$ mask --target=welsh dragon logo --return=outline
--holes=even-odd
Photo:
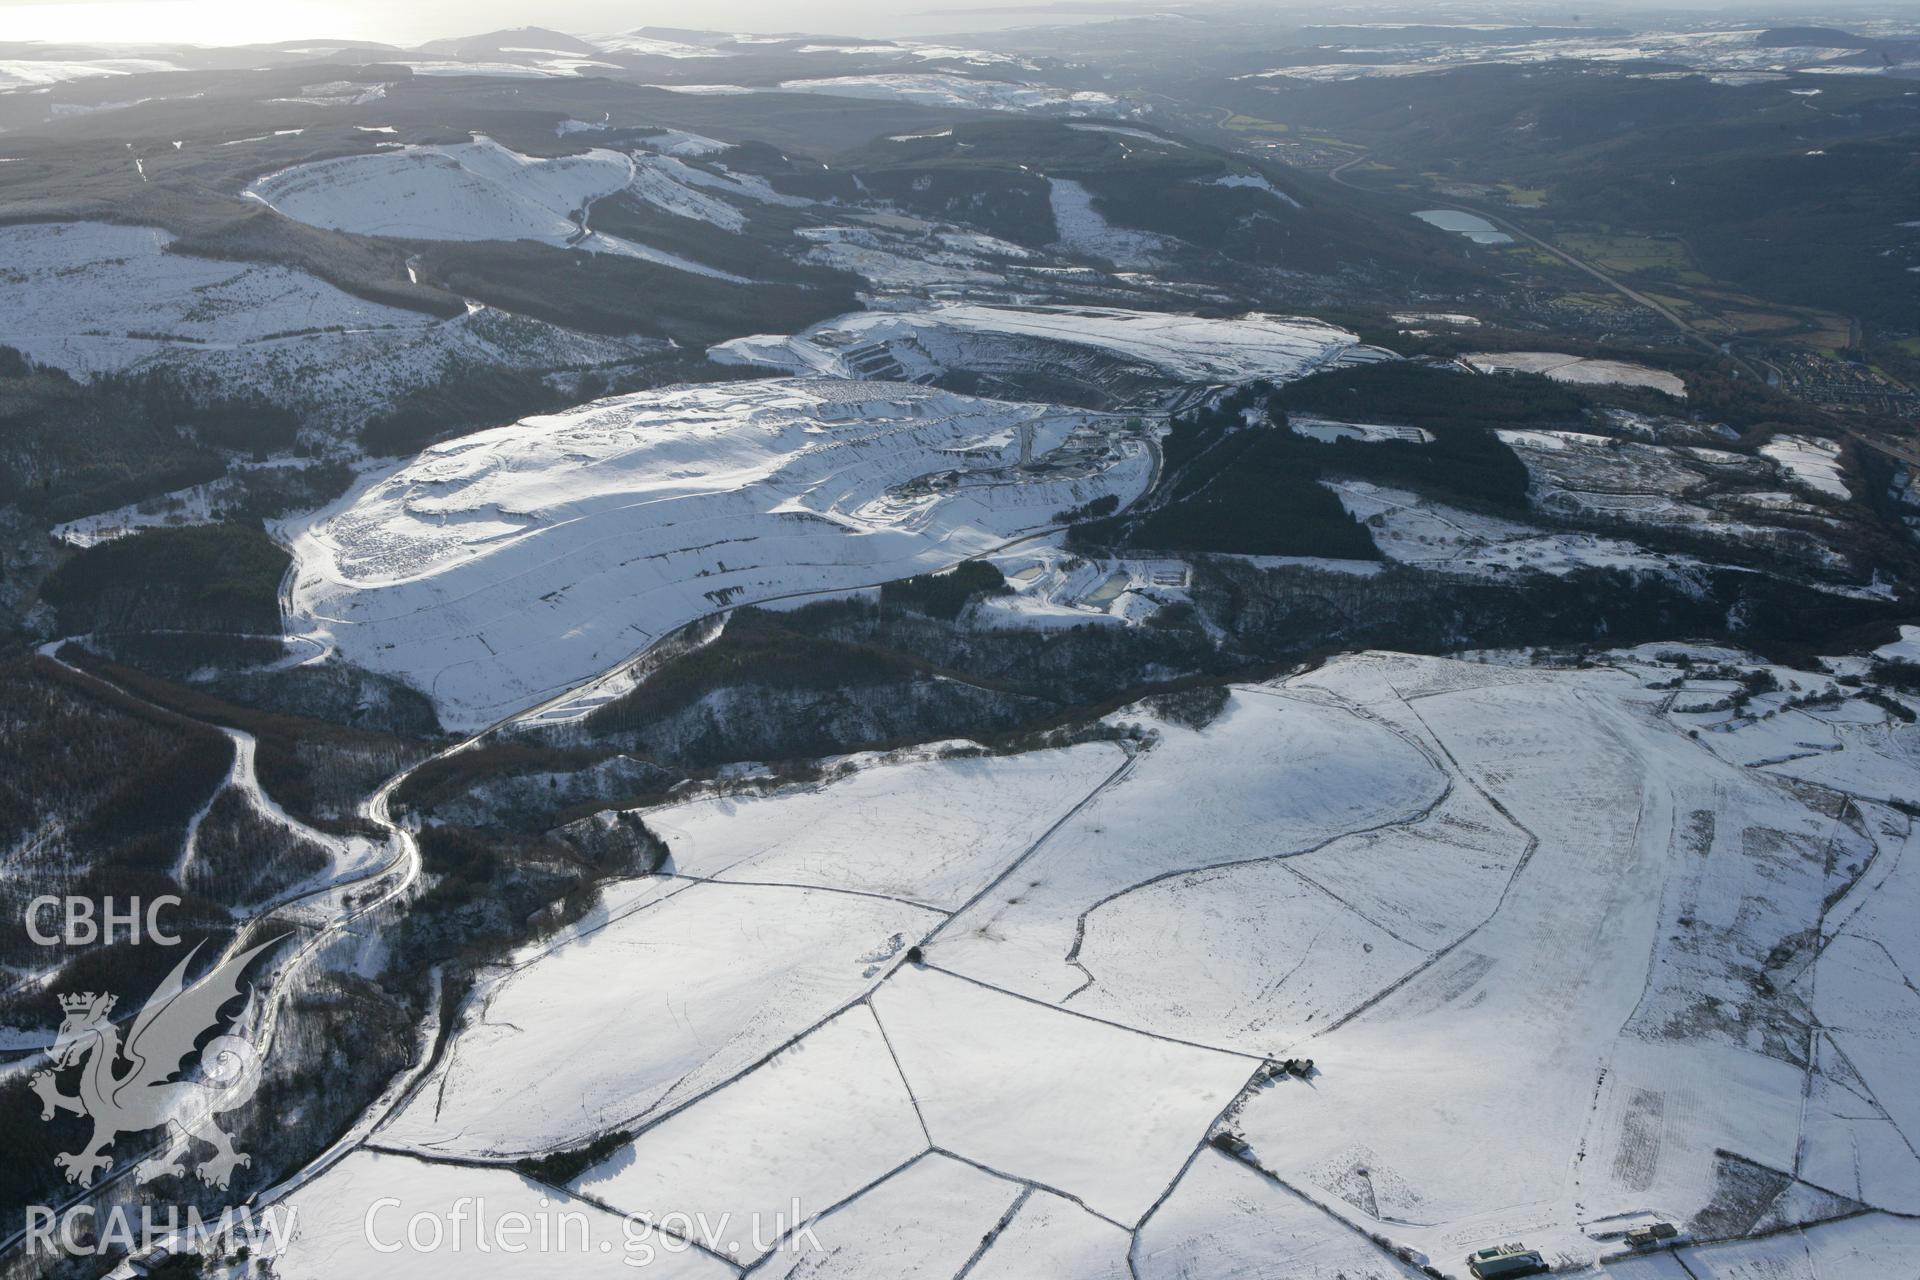
[[[190,986],[184,981],[198,946],[174,968],[127,1028],[124,1044],[111,1016],[117,996],[87,992],[60,996],[64,1018],[51,1050],[52,1068],[36,1072],[29,1083],[43,1103],[43,1121],[64,1110],[93,1120],[92,1134],[79,1151],[55,1155],[68,1180],[85,1188],[114,1163],[108,1152],[118,1136],[167,1126],[168,1146],[134,1171],[139,1182],[186,1174],[184,1163],[194,1139],[214,1149],[195,1171],[210,1187],[227,1188],[235,1168],[252,1162],[215,1122],[216,1114],[240,1107],[252,1096],[260,1077],[255,1046],[240,1036],[222,1033],[200,1046],[202,1036],[222,1027],[221,1010],[241,993],[240,976],[250,961],[279,938],[231,956]],[[59,1092],[57,1075],[78,1066],[78,1091],[71,1095]],[[197,1079],[181,1079],[182,1061],[199,1049]]]

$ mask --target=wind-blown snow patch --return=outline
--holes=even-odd
[[[1205,181],[1203,185],[1263,191],[1297,211],[1303,207],[1295,197],[1277,187],[1263,175],[1249,174],[1232,174]]]

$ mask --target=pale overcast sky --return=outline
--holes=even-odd
[[[762,32],[793,31],[878,35],[911,35],[1059,21],[1063,14],[1042,12],[957,12],[972,5],[1004,7],[1008,0],[902,0],[893,4],[878,0],[637,0],[397,0],[50,0],[0,0],[0,41],[179,42],[222,45],[304,38],[353,38],[404,44],[507,27],[535,25],[576,32],[615,32],[651,25]],[[1116,9],[1134,7],[1121,0]]]

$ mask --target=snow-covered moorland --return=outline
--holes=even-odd
[[[1227,319],[1099,307],[1040,306],[1019,308],[960,304],[906,312],[862,312],[834,318],[793,336],[761,335],[722,342],[709,352],[716,361],[838,377],[931,378],[956,368],[999,375],[1043,370],[1055,377],[1103,361],[1141,378],[1167,384],[1237,383],[1260,377],[1284,382],[1326,367],[1363,348],[1355,334],[1312,318],[1253,314]]]
[[[469,241],[523,240],[637,258],[696,274],[739,282],[742,278],[658,248],[591,230],[590,211],[595,201],[633,187],[638,196],[673,212],[737,231],[745,219],[711,190],[748,199],[779,200],[767,187],[706,173],[667,156],[637,156],[598,147],[578,155],[544,158],[525,156],[477,134],[473,143],[412,147],[306,163],[262,177],[247,188],[247,195],[300,222],[324,228],[405,239]]]
[[[465,1167],[614,1133],[618,1147],[569,1182],[568,1193],[643,1219],[808,1211],[820,1250],[727,1252],[772,1274],[1376,1278],[1462,1273],[1467,1252],[1518,1238],[1555,1264],[1622,1278],[1697,1275],[1877,1280],[1912,1241],[1920,1173],[1910,1067],[1920,1029],[1910,917],[1920,903],[1910,816],[1888,801],[1888,778],[1910,775],[1913,730],[1863,700],[1788,704],[1795,694],[1846,695],[1829,676],[1769,667],[1781,690],[1718,716],[1694,710],[1726,675],[1758,668],[1739,654],[1643,647],[1580,670],[1365,653],[1283,681],[1236,687],[1218,719],[1197,730],[1129,708],[1133,739],[1010,758],[878,762],[828,785],[647,810],[675,854],[660,875],[609,890],[585,922],[476,991],[442,1065],[375,1141],[392,1156],[352,1159],[302,1192],[332,1204],[343,1189],[447,1203],[485,1176]],[[1653,1220],[1679,1225],[1687,1252],[1622,1261],[1626,1230]],[[289,1275],[327,1246],[325,1225],[295,1238]],[[1770,742],[1825,737],[1822,748],[1782,760]],[[1280,1058],[1313,1058],[1305,1079],[1271,1068]]]
[[[332,229],[416,239],[489,240],[531,239],[559,245],[573,243],[582,236],[577,214],[593,200],[620,190],[632,179],[632,161],[621,153],[599,149],[575,156],[540,159],[522,156],[483,137],[465,145],[403,148],[389,152],[310,162],[263,177],[248,187],[246,194],[301,222]]]
[[[1117,418],[1041,405],[982,400],[908,385],[809,379],[719,384],[629,395],[451,441],[358,485],[349,495],[288,531],[299,569],[290,594],[290,628],[330,642],[354,662],[411,679],[434,698],[446,724],[480,725],[570,688],[683,623],[726,606],[868,585],[938,569],[1053,525],[1056,513],[1108,493],[1128,503],[1146,489],[1153,466],[1149,445]]]
[[[338,424],[385,406],[409,390],[433,383],[455,363],[504,368],[558,368],[620,363],[661,348],[657,339],[591,336],[485,307],[448,320],[359,299],[306,272],[278,265],[212,259],[169,251],[173,236],[157,228],[86,222],[0,226],[0,343],[75,375],[166,368],[212,377],[229,390],[252,390],[310,411],[321,423]]]

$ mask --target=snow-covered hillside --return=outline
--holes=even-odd
[[[310,162],[265,176],[248,187],[245,194],[296,220],[324,228],[405,239],[470,241],[524,240],[635,257],[709,277],[739,281],[743,278],[651,246],[593,231],[588,223],[593,202],[634,185],[639,196],[674,212],[738,231],[742,215],[701,187],[717,188],[750,199],[764,194],[753,185],[712,175],[665,156],[637,157],[600,147],[578,155],[540,159],[520,154],[478,134],[472,143],[439,146],[410,146],[374,154]]]
[[[1129,502],[1146,489],[1153,466],[1149,445],[1117,419],[1047,406],[983,400],[902,385],[806,379],[700,386],[619,397],[436,446],[412,461],[374,478],[289,532],[298,563],[288,626],[326,641],[363,666],[408,677],[434,698],[447,724],[480,725],[579,683],[684,622],[727,605],[868,585],[946,566],[1052,524],[1056,513],[1107,493]]]
[[[1131,103],[1099,90],[1073,90],[1023,81],[976,78],[954,74],[926,72],[887,72],[871,74],[787,79],[770,89],[732,83],[665,83],[653,87],[694,95],[725,96],[767,92],[814,94],[850,98],[891,100],[923,106],[1059,114],[1131,115],[1139,109]]]
[[[157,228],[90,222],[0,226],[0,343],[21,349],[36,360],[78,372],[123,369],[171,343],[224,348],[261,341],[275,335],[376,330],[423,330],[434,325],[431,316],[362,300],[308,274],[279,266],[212,259],[167,252],[173,236]]]
[[[839,317],[792,336],[760,335],[720,343],[709,352],[716,361],[839,377],[934,378],[953,369],[998,376],[1043,373],[1055,379],[1079,374],[1097,382],[1122,383],[1129,378],[1170,388],[1191,383],[1238,383],[1261,377],[1282,382],[1369,352],[1353,333],[1311,318],[1254,314],[1226,319],[1099,307],[1045,306],[1018,308],[962,304],[908,312],[861,312]]]
[[[307,273],[275,265],[212,259],[167,251],[173,237],[158,228],[90,223],[29,224],[0,228],[0,343],[76,375],[165,367],[211,376],[229,390],[253,390],[308,409],[323,423],[383,405],[412,388],[433,382],[453,363],[505,368],[572,368],[625,362],[662,346],[656,339],[594,337],[484,308],[449,320],[359,299]]]
[[[1559,352],[1509,352],[1473,353],[1460,357],[1466,365],[1481,372],[1517,372],[1538,373],[1554,380],[1572,384],[1637,386],[1652,389],[1680,399],[1686,398],[1685,383],[1677,375],[1634,362],[1567,355]]]
[[[1911,780],[1917,733],[1823,675],[1768,667],[1781,688],[1736,709],[1695,709],[1757,664],[1730,652],[1648,646],[1579,670],[1364,653],[1287,680],[1235,688],[1221,716],[1199,731],[1127,709],[1138,738],[1011,757],[878,762],[826,786],[674,804],[644,812],[673,852],[661,874],[612,888],[581,924],[528,951],[473,997],[446,1056],[378,1142],[304,1191],[322,1204],[387,1193],[434,1212],[485,1181],[470,1165],[618,1133],[623,1144],[568,1185],[586,1201],[658,1222],[673,1214],[739,1221],[801,1205],[827,1252],[765,1255],[772,1275],[954,1275],[1113,1277],[1462,1275],[1468,1251],[1519,1239],[1555,1265],[1627,1280],[1698,1276],[1881,1280],[1914,1243],[1920,1184],[1911,1064],[1920,1044],[1915,827],[1895,801]],[[1627,1229],[1657,1220],[1679,1225],[1688,1250],[1623,1261]],[[318,1226],[293,1245],[294,1275],[336,1234]],[[715,1249],[742,1266],[766,1252],[736,1239]],[[1313,1058],[1304,1080],[1271,1064]]]
[[[246,189],[248,195],[301,222],[332,229],[405,238],[437,240],[536,240],[561,246],[581,239],[580,214],[593,200],[622,189],[632,178],[632,161],[623,154],[599,148],[576,156],[534,160],[482,137],[468,144],[400,148],[389,152],[310,162],[260,178]]]

